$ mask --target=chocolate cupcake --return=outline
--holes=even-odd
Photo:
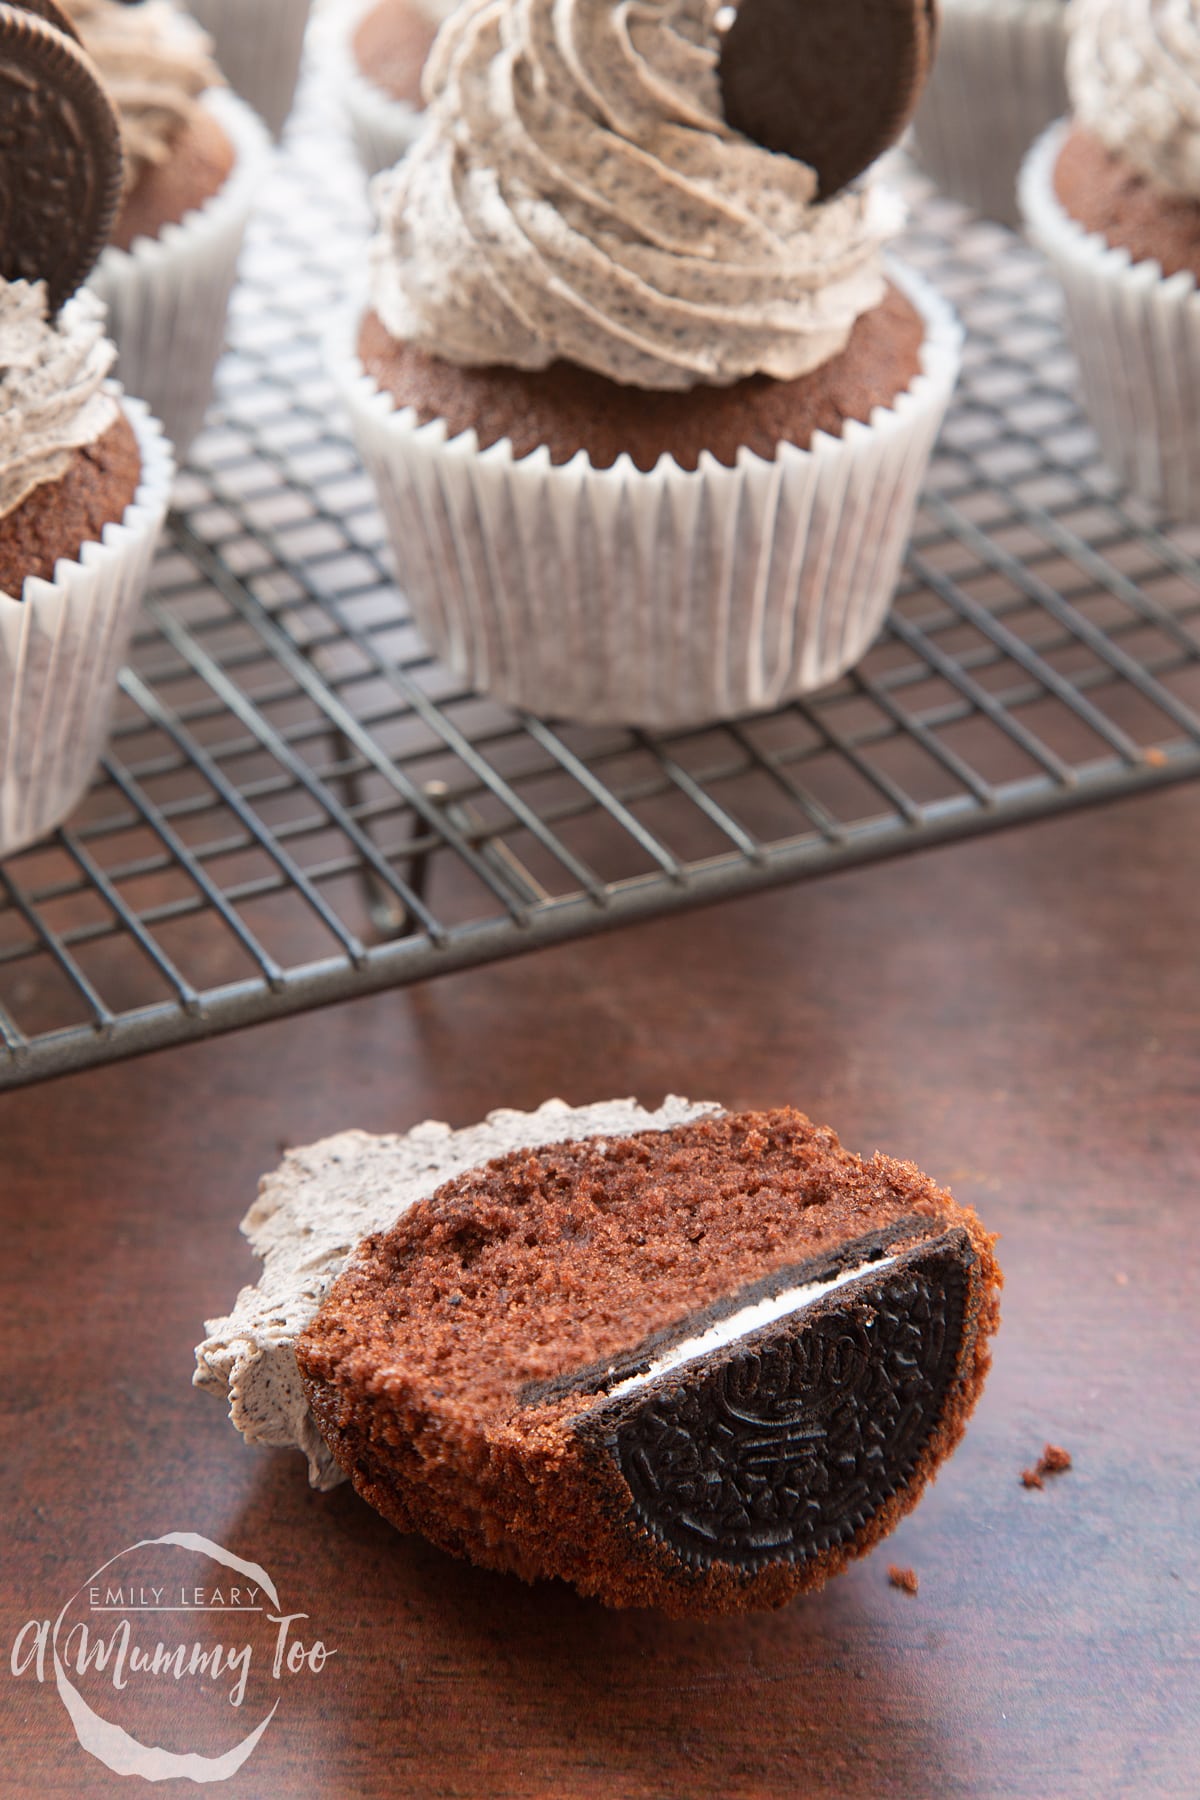
[[[235,92],[244,98],[267,124],[273,136],[279,138],[291,112],[299,74],[310,11],[310,0],[186,0],[188,8],[212,39],[220,68]]]
[[[211,394],[213,370],[224,341],[226,313],[246,224],[266,153],[266,134],[251,108],[224,89],[205,34],[166,0],[62,0],[111,95],[120,122],[125,171],[122,201],[110,242],[91,284],[108,309],[110,331],[119,351],[119,372],[126,389],[146,399],[183,455],[200,426]]]
[[[104,739],[115,686],[167,504],[173,464],[157,423],[108,378],[116,352],[104,336],[102,308],[87,292],[71,297],[109,231],[119,195],[121,162],[116,123],[92,63],[67,33],[22,8],[0,7],[0,112],[9,127],[0,137],[0,193],[17,195],[0,248],[0,856],[20,849],[58,824],[74,807],[92,776]]]
[[[1016,187],[1022,162],[1035,139],[1062,114],[1065,106],[1066,0],[942,0],[936,63],[913,122],[916,157],[942,190],[985,216],[1015,228],[1021,222]]]
[[[833,679],[863,654],[885,620],[920,484],[956,376],[959,332],[946,306],[881,252],[900,215],[890,196],[857,175],[903,127],[928,61],[928,8],[895,6],[896,31],[857,63],[862,114],[846,111],[855,9],[834,30],[834,49],[789,24],[784,106],[763,67],[773,32],[750,0],[725,38],[710,0],[649,0],[630,18],[603,0],[479,0],[443,25],[426,71],[427,120],[408,158],[375,186],[380,225],[371,250],[371,304],[336,362],[358,447],[377,483],[402,583],[429,644],[467,681],[513,705],[584,721],[680,727],[773,707]]]
[[[1107,462],[1133,491],[1156,508],[1189,520],[1200,515],[1200,292],[1200,17],[1193,6],[1166,6],[1159,0],[1073,0],[1068,70],[1073,117],[1046,134],[1031,154],[1023,174],[1021,194],[1029,236],[1046,253],[1065,291],[1069,335],[1079,363],[1083,397]]]
[[[428,1124],[397,1140],[352,1133],[293,1154],[264,1186],[244,1228],[267,1262],[262,1281],[199,1347],[196,1383],[230,1399],[233,1420],[250,1440],[302,1446],[318,1486],[344,1476],[401,1530],[419,1530],[449,1552],[530,1579],[555,1575],[611,1605],[649,1605],[696,1617],[779,1604],[821,1585],[894,1527],[959,1440],[987,1373],[1000,1276],[981,1223],[910,1165],[849,1155],[832,1134],[790,1110],[734,1115],[672,1099],[655,1115],[625,1101],[574,1110],[552,1102],[531,1116],[504,1112],[463,1133]]]
[[[453,10],[454,0],[352,0],[324,23],[321,40],[322,54],[333,66],[358,157],[369,176],[394,166],[409,149],[421,126],[425,103],[422,87],[423,70],[441,21]]]

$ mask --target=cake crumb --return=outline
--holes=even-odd
[[[916,1596],[919,1589],[919,1582],[917,1574],[914,1569],[893,1564],[888,1566],[888,1579],[892,1586],[900,1589],[910,1595]]]
[[[1022,1484],[1028,1489],[1044,1489],[1044,1477],[1063,1473],[1071,1469],[1073,1465],[1070,1453],[1060,1446],[1047,1443],[1035,1467],[1022,1470],[1021,1478]]]

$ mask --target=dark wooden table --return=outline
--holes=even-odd
[[[90,1571],[135,1540],[190,1529],[262,1564],[336,1658],[287,1684],[279,1711],[243,1772],[213,1791],[238,1797],[565,1796],[973,1796],[1052,1800],[1200,1796],[1200,1331],[1200,791],[1194,788],[715,910],[0,1099],[3,1558],[0,1792],[82,1798],[140,1791],[82,1752],[52,1681],[10,1675],[10,1649],[24,1621],[53,1615]],[[347,1491],[312,1494],[297,1456],[246,1449],[212,1400],[189,1387],[194,1341],[255,1267],[235,1227],[277,1151],[352,1124],[385,1131],[432,1115],[465,1124],[495,1105],[673,1091],[749,1106],[793,1101],[837,1127],[850,1146],[912,1156],[999,1229],[1008,1284],[994,1375],[963,1447],[896,1538],[823,1594],[777,1614],[710,1626],[607,1613],[563,1590],[480,1574],[390,1530]],[[186,1748],[205,1699],[184,1682],[163,1703],[161,1738]],[[1072,1451],[1074,1471],[1032,1492],[1018,1479],[1048,1438]],[[891,1561],[918,1571],[916,1599],[888,1585]]]

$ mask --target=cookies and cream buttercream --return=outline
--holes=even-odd
[[[670,1097],[653,1113],[629,1099],[574,1108],[554,1099],[530,1113],[496,1110],[483,1123],[456,1131],[443,1123],[427,1121],[401,1136],[376,1137],[354,1130],[289,1153],[278,1171],[266,1178],[241,1228],[265,1264],[257,1285],[243,1289],[230,1316],[207,1322],[207,1340],[197,1348],[195,1384],[228,1400],[233,1423],[249,1442],[304,1450],[313,1486],[327,1489],[345,1479],[312,1419],[293,1349],[358,1245],[372,1233],[390,1228],[409,1206],[429,1197],[447,1181],[515,1150],[578,1139],[626,1136],[639,1131],[666,1130],[721,1111],[719,1106]]]
[[[1072,0],[1069,19],[1068,83],[1077,122],[1100,139],[1109,150],[1169,191],[1200,199],[1200,10],[1193,0]]]
[[[627,384],[664,390],[731,383],[754,372],[792,380],[843,350],[856,319],[884,298],[880,246],[900,222],[896,202],[866,183],[819,204],[815,173],[802,162],[770,152],[733,130],[721,112],[714,0],[468,0],[440,31],[425,72],[426,123],[407,160],[376,183],[380,228],[372,248],[372,303],[390,334],[452,362],[536,369],[562,358]]]
[[[200,94],[223,80],[210,52],[211,40],[189,19],[177,12],[169,0],[142,0],[132,7],[115,0],[62,0],[101,75],[118,114],[125,162],[125,189],[131,191],[143,171],[166,160],[172,146],[193,115]]]
[[[116,353],[105,335],[102,306],[85,290],[68,302],[55,320],[48,319],[45,283],[0,281],[0,520],[12,512],[37,486],[63,478],[77,450],[97,441],[118,419],[118,402],[104,385]]]

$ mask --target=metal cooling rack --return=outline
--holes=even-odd
[[[101,778],[67,830],[0,867],[0,1085],[13,1085],[435,975],[674,910],[971,835],[1200,774],[1200,529],[1161,530],[1116,494],[1075,403],[1056,293],[1033,252],[921,189],[906,252],[960,307],[971,334],[962,386],[929,481],[891,629],[854,674],[809,702],[728,726],[655,739],[640,731],[576,728],[514,715],[462,688],[423,652],[392,581],[379,517],[323,376],[319,340],[348,270],[361,266],[367,204],[333,102],[314,75],[251,235],[212,421],[184,478],[120,698],[114,741]]]

